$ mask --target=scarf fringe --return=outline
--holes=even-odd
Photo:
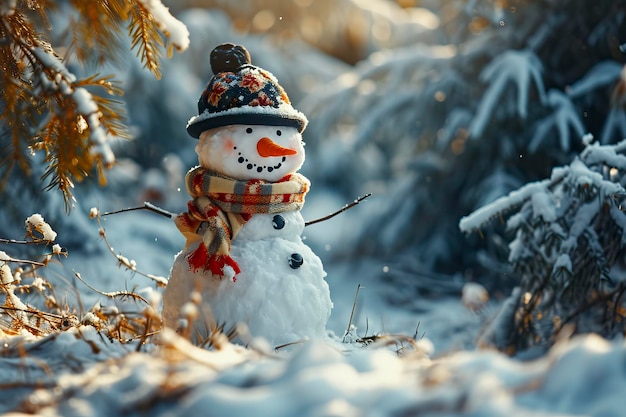
[[[201,269],[210,271],[213,274],[219,276],[224,276],[224,266],[230,266],[236,275],[242,271],[234,259],[228,255],[224,255],[210,254],[203,242],[201,242],[198,247],[193,252],[189,254],[187,259],[190,267],[194,272],[196,272]]]

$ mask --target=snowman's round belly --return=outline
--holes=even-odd
[[[197,243],[182,251],[175,260],[163,301],[163,314],[166,326],[177,327],[181,308],[189,299],[192,291],[201,290],[202,294],[203,310],[211,312],[213,321],[219,325],[224,325],[227,330],[239,323],[246,324],[251,335],[264,337],[272,344],[285,343],[307,337],[323,337],[332,306],[328,285],[324,279],[325,274],[322,263],[309,247],[304,244],[300,236],[304,227],[304,221],[299,211],[276,214],[257,214],[244,224],[232,243],[230,255],[238,264],[241,270],[235,281],[215,276],[206,270],[192,271],[186,257],[198,247]],[[196,332],[202,337],[207,337],[207,330],[212,325],[210,316],[203,314],[195,323]]]
[[[241,268],[235,282],[224,280],[217,282],[216,288],[206,288],[204,302],[208,303],[218,323],[226,323],[227,327],[236,323],[246,323],[252,336],[261,336],[275,344],[284,343],[306,337],[323,337],[332,306],[328,286],[324,279],[325,274],[321,261],[308,246],[299,241],[278,238],[253,241],[235,239],[231,248],[231,255]]]

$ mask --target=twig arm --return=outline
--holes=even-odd
[[[328,215],[305,223],[305,226],[307,226],[327,220],[328,220],[344,212],[360,203],[362,201],[371,196],[371,193],[368,193],[358,198],[352,202],[346,205],[340,209]]]
[[[147,210],[169,218],[174,218],[176,215],[151,203],[146,201],[143,206],[133,207],[102,213],[101,216],[104,216],[116,214],[132,211],[139,210]]]

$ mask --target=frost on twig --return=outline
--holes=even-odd
[[[55,256],[68,255],[58,244],[53,244],[51,252],[43,255],[41,261],[22,259],[9,255],[4,251],[0,251],[0,337],[20,335],[35,336],[43,336],[53,332],[65,329],[77,323],[77,319],[72,313],[61,307],[56,298],[53,287],[40,272]],[[1,239],[0,243],[9,245],[30,244],[48,245],[58,236],[40,214],[34,214],[25,221],[27,240],[19,241],[12,239]],[[41,299],[47,311],[42,310],[37,306],[32,305],[27,301],[37,297]]]
[[[81,324],[92,326],[100,332],[105,334],[111,339],[115,339],[123,343],[128,343],[138,340],[137,351],[150,337],[160,333],[162,326],[162,321],[158,311],[159,298],[153,297],[149,301],[133,290],[129,291],[117,291],[107,292],[101,291],[86,282],[79,273],[75,271],[74,276],[91,290],[116,302],[116,306],[106,306],[98,302],[81,318]],[[138,311],[124,311],[117,307],[117,300],[122,301],[129,300],[133,302],[132,307],[138,304],[143,307]]]
[[[591,331],[610,336],[623,331],[624,307],[626,303],[622,298],[622,287],[626,282],[619,274],[613,273],[613,266],[621,263],[626,251],[626,215],[622,209],[626,196],[626,191],[623,186],[626,180],[626,157],[623,153],[626,142],[611,146],[602,146],[596,143],[589,143],[579,156],[567,166],[554,169],[550,179],[528,184],[461,219],[459,228],[466,232],[476,231],[485,226],[487,222],[496,217],[507,217],[506,229],[514,236],[509,245],[508,261],[520,279],[519,299],[509,315],[512,325],[504,346],[498,346],[510,352],[534,345],[550,344],[566,323],[576,322],[578,332]]]
[[[67,302],[59,299],[55,293],[55,285],[43,275],[49,262],[68,254],[59,244],[53,244],[50,251],[44,251],[42,262],[26,259],[20,259],[0,250],[0,338],[19,337],[40,338],[53,335],[59,332],[74,329],[78,338],[81,334],[80,326],[91,326],[111,340],[117,340],[123,343],[138,341],[137,350],[141,347],[147,339],[161,330],[161,319],[158,313],[158,301],[153,296],[150,301],[133,291],[122,291],[104,292],[96,289],[85,282],[79,272],[75,272],[75,277],[97,293],[117,303],[129,300],[134,303],[127,312],[117,306],[103,306],[99,302],[87,311],[70,307]],[[26,219],[27,240],[1,239],[0,243],[10,245],[33,244],[48,245],[58,237],[40,214],[34,214]],[[140,310],[136,311],[137,302],[144,304]]]
[[[149,303],[145,298],[133,291],[124,291],[104,292],[97,289],[89,284],[83,279],[81,274],[75,271],[74,274],[75,277],[93,291],[99,294],[112,299],[119,298],[126,298],[131,299],[145,303],[147,306]]]

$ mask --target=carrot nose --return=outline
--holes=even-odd
[[[267,137],[262,137],[257,143],[257,152],[261,157],[282,156],[292,155],[297,154],[297,151],[293,149],[283,147],[279,145]]]

